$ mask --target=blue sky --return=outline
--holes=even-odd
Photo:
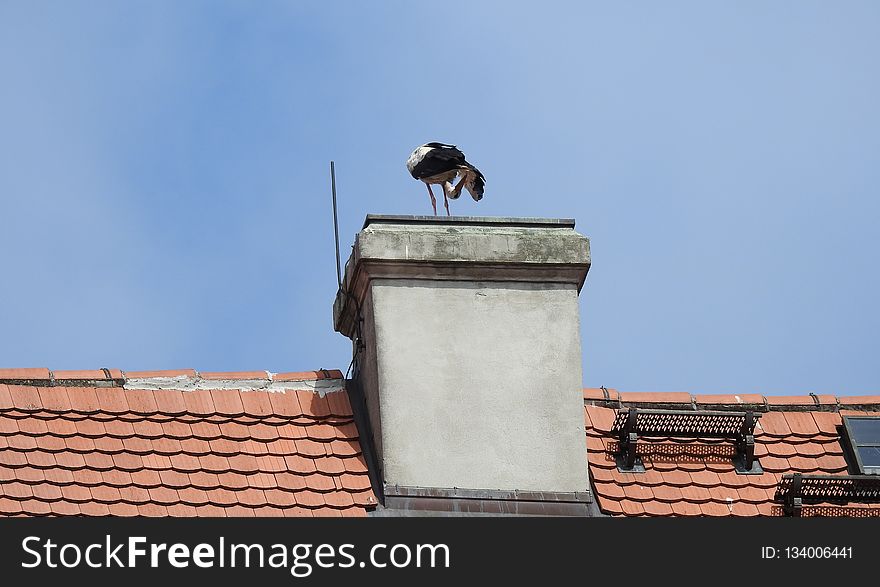
[[[880,391],[880,294],[878,226],[880,219],[880,2],[443,2],[441,15],[435,2],[52,2],[0,0],[0,367],[19,367],[294,371],[348,366],[350,346],[330,325],[335,274],[327,163],[337,161],[343,252],[368,213],[424,214],[431,211],[425,188],[408,177],[403,163],[414,146],[433,139],[458,144],[487,176],[486,198],[477,205],[467,198],[454,203],[455,214],[573,217],[592,243],[593,265],[581,298],[585,385],[659,391],[857,394]]]

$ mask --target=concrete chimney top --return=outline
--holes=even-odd
[[[335,329],[351,339],[352,333],[351,294],[361,294],[368,274],[372,277],[389,276],[446,280],[475,278],[496,281],[536,281],[575,284],[579,293],[591,264],[589,240],[575,231],[575,219],[560,219],[501,217],[461,217],[386,215],[367,215],[361,232],[357,235],[351,256],[345,266],[342,291],[338,292],[333,311]]]
[[[369,215],[356,238],[333,309],[334,328],[354,341],[353,386],[362,397],[381,481],[379,492],[386,507],[399,510],[422,510],[585,514],[589,500],[584,427],[578,297],[590,266],[589,240],[574,230],[574,219],[407,216]]]

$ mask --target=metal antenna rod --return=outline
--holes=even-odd
[[[332,160],[330,164],[332,193],[333,213],[335,238],[336,256],[336,264],[337,280],[339,289],[342,289],[342,282],[340,260],[339,235],[338,224],[337,202],[336,187],[335,166]]]

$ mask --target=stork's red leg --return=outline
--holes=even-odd
[[[436,200],[430,185],[429,183],[426,183],[427,188],[429,193],[433,209],[434,214],[435,216],[437,215],[436,204]]]
[[[444,204],[447,212],[447,216],[451,216],[450,215],[448,200],[447,195],[444,185]]]

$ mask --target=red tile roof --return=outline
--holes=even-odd
[[[686,398],[684,394],[618,393],[614,390],[586,389],[584,393],[587,452],[591,481],[601,512],[614,516],[777,516],[782,514],[781,505],[774,502],[775,488],[784,473],[847,475],[848,469],[839,430],[842,415],[870,414],[880,416],[880,396],[839,397],[824,395],[774,397],[755,395],[697,395]],[[614,457],[617,450],[617,438],[610,432],[616,409],[625,407],[664,408],[677,403],[676,409],[719,409],[735,410],[754,409],[762,413],[755,430],[756,455],[765,473],[758,475],[737,475],[732,462],[732,444],[716,440],[682,439],[640,439],[636,449],[645,466],[645,473],[619,472]],[[880,516],[880,507],[873,505],[803,506],[803,516]],[[864,411],[847,410],[856,405]]]
[[[123,373],[118,370],[76,371],[50,371],[46,369],[0,369],[0,515],[251,516],[362,516],[376,504],[340,371],[320,371],[277,375],[261,372],[199,374],[192,370]]]

